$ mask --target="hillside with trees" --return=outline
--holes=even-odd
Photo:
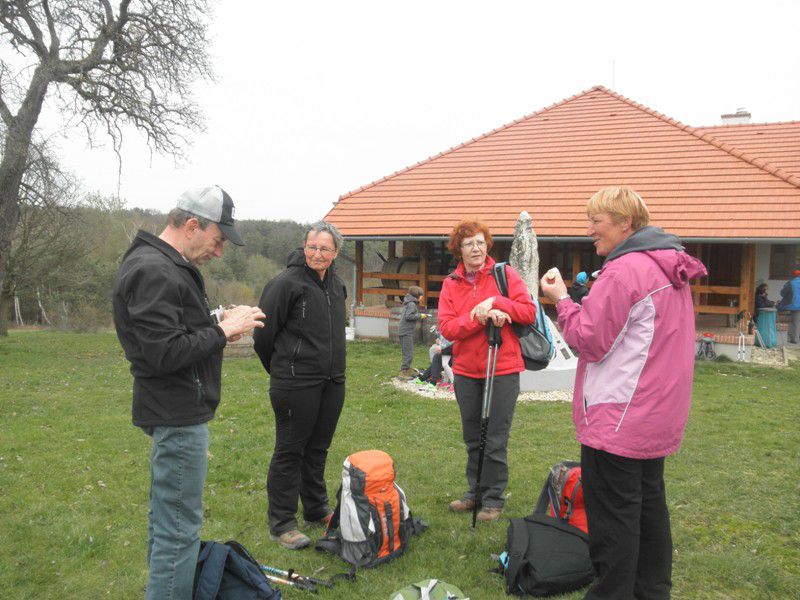
[[[127,207],[116,199],[90,195],[77,202],[53,204],[23,204],[12,240],[9,265],[0,298],[0,333],[9,325],[39,325],[62,329],[87,331],[111,326],[111,292],[118,263],[139,229],[158,234],[166,222],[166,215],[155,211]],[[304,225],[293,221],[243,220],[236,224],[246,243],[242,248],[227,243],[222,258],[211,261],[202,267],[211,304],[253,304],[257,302],[264,284],[284,268],[288,253],[302,245]],[[336,261],[338,272],[346,284],[352,299],[353,242],[347,242]],[[376,252],[372,252],[371,261],[378,261]]]

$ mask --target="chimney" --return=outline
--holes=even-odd
[[[725,114],[721,115],[722,123],[724,125],[746,124],[750,123],[751,115],[745,107],[739,107],[734,114]]]

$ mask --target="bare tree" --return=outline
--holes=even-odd
[[[207,49],[208,0],[120,0],[113,6],[111,0],[0,0],[0,42],[10,48],[25,65],[19,70],[5,59],[0,60],[0,117],[4,125],[0,166],[0,290],[3,286],[11,243],[20,215],[20,192],[34,132],[45,102],[56,102],[58,107],[85,127],[90,138],[98,130],[104,130],[112,139],[115,150],[119,151],[123,127],[131,124],[144,133],[150,146],[158,152],[177,154],[185,142],[187,132],[202,127],[201,115],[191,96],[191,84],[199,77],[212,78]]]
[[[12,236],[4,281],[0,289],[0,335],[5,335],[7,331],[8,306],[19,294],[27,292],[39,294],[38,287],[48,285],[55,275],[85,255],[88,250],[85,228],[81,227],[76,212],[79,194],[79,186],[74,176],[62,170],[43,142],[31,144],[19,193],[19,218]]]

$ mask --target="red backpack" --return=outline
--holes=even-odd
[[[584,533],[588,533],[588,528],[581,477],[581,467],[579,462],[565,461],[554,465],[551,469],[533,512],[556,516],[562,521],[581,529]]]
[[[317,542],[316,548],[337,554],[356,567],[373,567],[402,554],[406,549],[410,535],[421,532],[427,525],[420,521],[413,519],[403,491],[395,482],[395,472],[393,460],[387,453],[379,450],[369,450],[351,454],[344,462],[342,474],[342,485],[338,493],[338,503],[328,525],[324,538]]]

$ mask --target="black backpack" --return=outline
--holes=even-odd
[[[281,600],[281,592],[271,587],[266,577],[262,572],[258,563],[240,544],[234,541],[229,541],[224,544],[211,541],[201,542],[194,582],[193,600]]]
[[[544,369],[548,366],[555,353],[552,336],[547,325],[544,312],[537,299],[531,295],[531,299],[536,307],[536,318],[533,324],[527,325],[513,324],[513,328],[519,339],[522,356],[526,370],[536,371]],[[502,295],[508,297],[508,288],[506,268],[506,262],[499,262],[494,265],[493,274],[498,289]]]
[[[531,515],[523,518],[512,519],[507,531],[506,551],[501,555],[501,571],[505,576],[507,594],[546,596],[565,593],[580,589],[593,581],[594,573],[588,547],[588,534],[569,523],[569,513],[563,518],[547,515],[549,503],[539,502]],[[551,481],[545,482],[545,491]]]

